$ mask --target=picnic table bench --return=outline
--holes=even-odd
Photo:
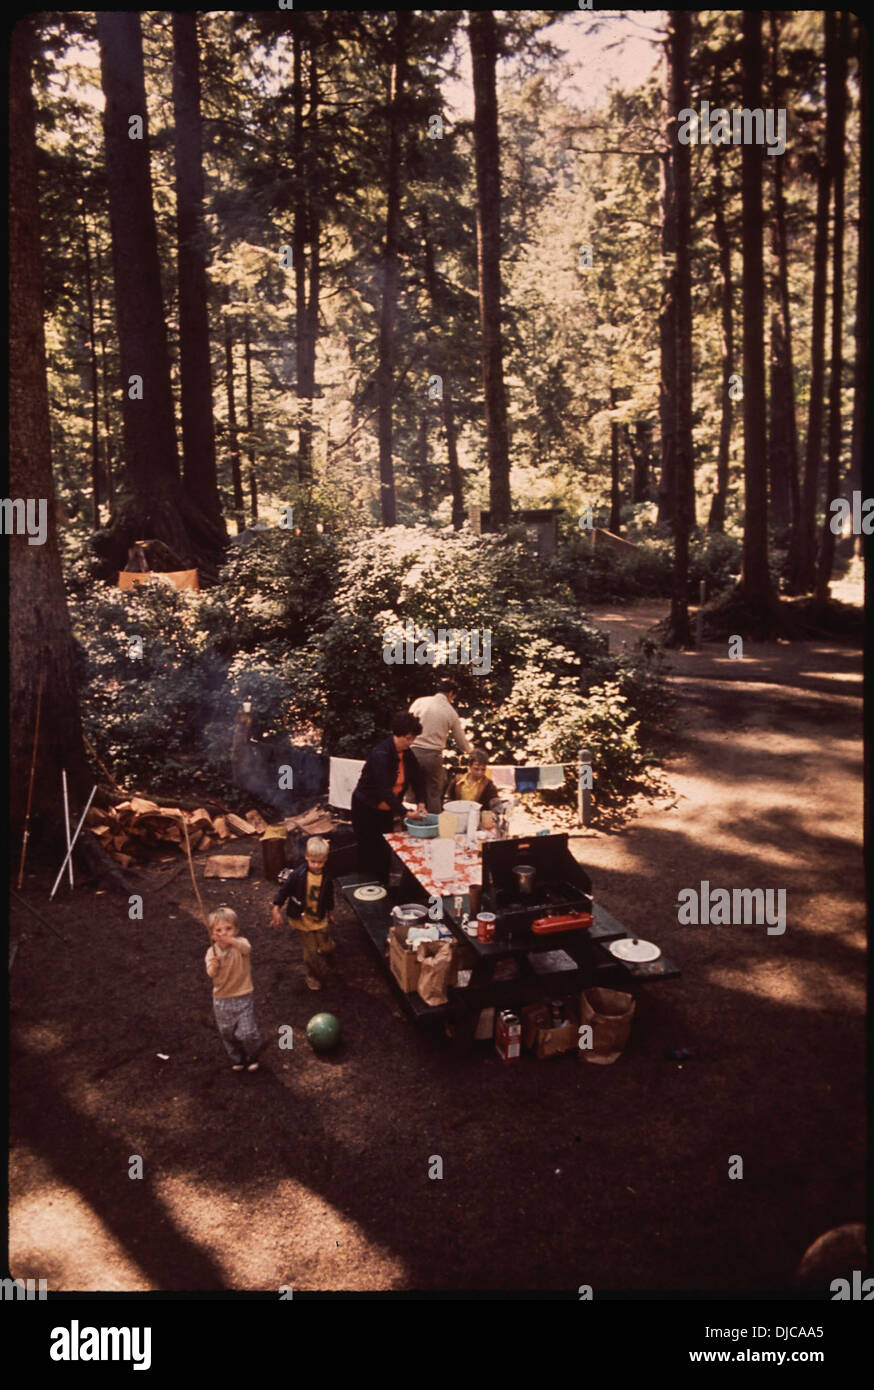
[[[458,940],[473,949],[476,958],[467,987],[450,987],[446,1005],[427,1005],[417,993],[404,993],[391,971],[387,953],[392,901],[389,895],[375,901],[359,900],[353,895],[357,887],[378,882],[375,878],[357,872],[334,879],[336,887],[364,929],[408,1014],[418,1023],[440,1020],[451,1025],[456,1046],[463,1049],[471,1045],[481,1009],[580,994],[581,989],[599,985],[635,993],[640,985],[678,977],[681,971],[664,953],[654,962],[621,962],[605,948],[610,941],[634,936],[597,902],[593,903],[593,926],[586,931],[552,934],[536,941],[512,942],[497,940],[485,944],[465,934],[455,914],[455,895],[443,897],[444,919]],[[562,948],[576,960],[577,968],[540,974],[532,967],[528,956]],[[495,966],[509,956],[516,960],[519,972],[512,979],[494,980]],[[467,895],[463,895],[462,913],[468,910]],[[578,961],[575,954],[582,949],[585,959]]]

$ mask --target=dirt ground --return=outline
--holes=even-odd
[[[236,906],[253,947],[257,1016],[266,1045],[259,1074],[232,1073],[214,1030],[203,958],[206,943],[188,878],[174,858],[141,876],[145,920],[130,922],[125,899],[83,887],[47,903],[52,874],[34,865],[24,895],[65,934],[63,944],[14,903],[11,996],[10,1250],[12,1274],[46,1277],[51,1290],[563,1290],[763,1290],[788,1288],[801,1253],[827,1227],[864,1219],[865,886],[862,857],[861,653],[851,644],[815,641],[790,645],[746,644],[743,661],[729,660],[722,646],[672,657],[682,715],[665,798],[640,806],[621,832],[585,834],[571,842],[605,908],[644,937],[655,939],[683,969],[682,978],[643,989],[630,1044],[614,1067],[585,1066],[575,1055],[505,1067],[484,1043],[466,1060],[405,1020],[385,973],[355,922],[336,928],[342,980],[318,996],[305,989],[293,940],[267,926],[273,890],[256,870],[246,883],[201,883],[205,903]],[[678,926],[677,894],[707,879],[712,887],[786,888],[788,929],[771,937],[764,926]],[[663,604],[596,613],[612,641],[632,640],[665,612]],[[305,1022],[321,1007],[339,1015],[344,1038],[336,1053],[319,1057],[304,1040]],[[280,1026],[293,1026],[293,1049],[278,1050]],[[665,1059],[679,1046],[698,1049],[684,1064]],[[743,1180],[728,1178],[733,1154],[743,1159]],[[429,1179],[432,1156],[442,1158],[443,1179]],[[142,1180],[128,1176],[134,1155],[142,1157]]]

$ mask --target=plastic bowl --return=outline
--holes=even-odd
[[[404,824],[408,833],[415,838],[436,838],[438,834],[438,818],[436,814],[429,814],[419,819],[406,818]]]

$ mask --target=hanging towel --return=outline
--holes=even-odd
[[[499,789],[504,788],[514,790],[516,785],[515,780],[515,769],[511,766],[492,766],[489,770],[489,775],[495,786]]]
[[[565,785],[564,768],[560,765],[547,765],[541,767],[539,772],[538,790],[562,788]]]
[[[346,759],[331,757],[330,762],[329,795],[329,805],[341,809],[351,810],[351,798],[365,764],[363,760]]]
[[[520,793],[535,792],[538,788],[540,770],[538,766],[531,767],[519,767],[515,769],[515,789]]]

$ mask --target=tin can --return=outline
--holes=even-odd
[[[480,942],[490,942],[495,940],[495,914],[486,912],[482,912],[477,915],[477,937]]]
[[[495,1044],[496,1050],[502,1061],[506,1063],[517,1062],[521,1060],[521,1023],[518,1016],[511,1010],[502,1010],[498,1017],[495,1030]]]

